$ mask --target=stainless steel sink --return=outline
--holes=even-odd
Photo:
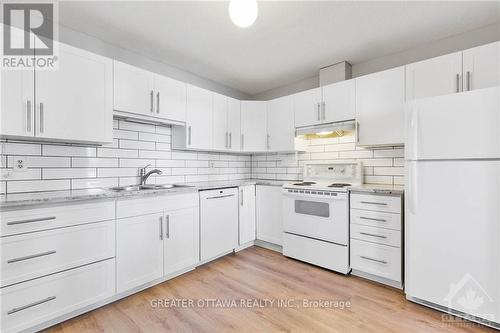
[[[191,187],[188,185],[180,185],[168,184],[154,185],[150,184],[152,185],[133,185],[117,187],[112,187],[111,190],[117,192],[128,192],[133,191],[152,190],[165,190],[169,189],[178,188]]]

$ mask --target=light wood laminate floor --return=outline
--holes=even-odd
[[[498,332],[492,329],[467,322],[449,323],[442,321],[442,313],[410,302],[405,299],[403,292],[352,276],[345,276],[287,258],[278,253],[258,247],[253,247],[233,255],[229,255],[176,278],[48,329],[49,333],[102,332],[259,332],[364,332]],[[351,306],[347,308],[303,308],[303,299],[314,300],[350,301]],[[194,306],[183,307],[154,308],[151,304],[157,299],[192,299]],[[259,307],[241,306],[240,300],[261,300],[260,306],[266,300],[275,300],[274,306]],[[211,306],[212,299],[224,299],[230,307],[234,305],[230,300],[235,300],[237,307],[226,308]],[[275,305],[279,299],[294,307],[285,308]]]

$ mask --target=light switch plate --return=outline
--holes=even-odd
[[[16,172],[23,172],[27,171],[28,165],[28,160],[26,157],[22,157],[14,156],[13,159],[13,171]]]

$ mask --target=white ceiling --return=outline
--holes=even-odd
[[[228,1],[103,1],[89,2],[72,1],[60,3],[59,16],[61,24],[139,53],[145,54],[171,65],[252,95],[316,75],[320,67],[346,60],[355,64],[386,55],[402,51],[436,40],[492,24],[500,21],[500,2],[338,2],[328,1],[316,2],[306,1],[284,2],[259,1],[259,15],[255,24],[249,28],[243,29],[234,26],[228,17]]]

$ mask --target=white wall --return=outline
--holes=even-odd
[[[399,66],[454,52],[493,42],[500,40],[500,23],[488,26],[461,34],[452,36],[423,45],[401,52],[370,60],[362,63],[352,64],[352,71],[353,77],[356,77]],[[252,96],[252,99],[259,100],[268,100],[279,97],[288,95],[305,90],[315,88],[319,86],[319,74],[305,79],[289,85],[275,88]],[[349,58],[344,60],[349,62]]]

